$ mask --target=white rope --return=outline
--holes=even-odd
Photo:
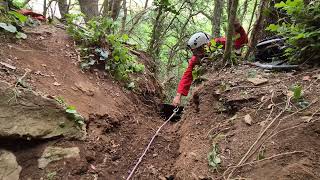
[[[138,162],[137,162],[132,170],[126,180],[130,180],[130,179],[133,175],[136,169],[141,162],[143,158],[146,154],[146,153],[150,147],[155,138],[158,134],[162,128],[164,126],[169,122],[174,115],[178,112],[178,108],[176,108],[173,112],[171,116],[160,126],[154,135],[146,148],[143,153],[138,160]]]

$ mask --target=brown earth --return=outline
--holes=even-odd
[[[302,72],[284,73],[268,72],[256,69],[244,65],[233,69],[229,69],[217,77],[217,73],[213,73],[207,79],[214,79],[205,83],[194,92],[193,99],[190,104],[185,110],[181,132],[180,152],[182,153],[174,164],[178,179],[218,179],[229,178],[256,179],[320,179],[319,151],[320,147],[319,134],[320,127],[319,116],[320,96],[319,70],[315,69]],[[303,99],[311,105],[303,111],[292,98],[285,111],[283,110],[287,103],[289,88],[296,83],[301,84],[304,92]],[[216,171],[208,166],[207,154],[212,150],[212,144],[217,144],[219,148],[219,155],[222,161],[221,165]],[[269,79],[267,83],[259,86],[254,86],[246,80],[253,71],[257,77]],[[237,165],[262,132],[274,119],[274,121],[250,152],[248,158],[235,169],[231,167]],[[249,114],[252,119],[251,125],[244,122],[244,117]],[[234,170],[233,175],[229,175]]]
[[[50,26],[44,25],[34,29],[28,30],[28,39],[24,41],[17,41],[7,38],[2,38],[6,41],[0,42],[0,53],[1,61],[17,68],[12,69],[2,65],[0,71],[0,78],[14,85],[17,79],[22,77],[26,73],[23,79],[27,88],[31,88],[49,97],[62,97],[68,105],[74,105],[78,112],[87,118],[87,131],[88,135],[85,141],[68,141],[61,139],[41,142],[30,141],[12,142],[6,139],[1,140],[1,146],[13,151],[23,169],[20,178],[24,179],[45,177],[52,172],[56,172],[55,179],[92,179],[96,176],[102,179],[124,179],[128,174],[156,130],[164,121],[157,115],[157,106],[161,98],[161,89],[150,72],[141,75],[137,90],[133,92],[125,89],[123,85],[112,79],[108,74],[95,70],[88,72],[83,72],[79,67],[78,57],[72,41],[64,31]],[[149,152],[144,163],[140,166],[135,174],[135,178],[154,179],[169,172],[178,149],[177,145],[178,139],[174,125],[170,129],[163,131]],[[49,164],[48,168],[41,170],[37,168],[37,160],[47,145],[67,147],[79,146],[81,150],[81,160],[69,160]],[[141,53],[140,58],[148,68],[148,61],[147,56]],[[161,159],[162,163],[158,163]]]
[[[136,172],[133,179],[225,179],[234,170],[230,178],[265,179],[320,179],[320,140],[320,124],[319,119],[320,71],[316,69],[286,73],[268,72],[244,65],[224,70],[220,74],[215,70],[206,78],[211,80],[195,88],[191,101],[186,107],[182,120],[177,123],[170,123],[161,131]],[[22,168],[20,179],[99,179],[125,179],[157,129],[164,121],[157,115],[157,105],[161,100],[161,88],[149,71],[141,76],[139,86],[135,92],[126,90],[123,85],[113,80],[108,74],[95,69],[84,73],[79,67],[79,58],[73,43],[63,30],[44,25],[34,29],[29,29],[28,40],[18,41],[6,38],[0,43],[0,61],[16,67],[15,69],[0,64],[0,79],[13,84],[26,73],[24,80],[26,88],[31,88],[51,97],[63,97],[67,104],[75,106],[78,112],[87,118],[87,138],[83,141],[59,138],[42,141],[36,141],[0,139],[0,147],[12,151],[17,157],[18,163]],[[72,147],[76,146],[80,148],[80,159],[67,159],[51,163],[43,170],[38,168],[37,160],[42,154],[45,147],[49,146]],[[296,83],[302,84],[304,92],[303,99],[310,103],[306,109],[301,109],[295,100],[287,101],[289,87]],[[212,149],[212,144],[216,144],[222,162],[216,171],[208,165],[207,155]],[[243,163],[234,169],[241,159],[272,120],[274,120]],[[255,86],[246,80],[250,76],[269,79],[265,84]],[[148,57],[142,53],[138,57],[148,66]],[[244,117],[249,114],[252,120],[251,125],[244,123]]]

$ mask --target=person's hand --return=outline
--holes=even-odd
[[[182,94],[178,93],[177,94],[174,98],[172,104],[174,106],[179,106],[181,103],[181,95]]]

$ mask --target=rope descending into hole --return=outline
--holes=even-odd
[[[155,138],[159,133],[163,126],[164,126],[175,116],[179,109],[179,107],[178,107],[174,109],[172,114],[158,129],[150,141],[143,153],[138,160],[138,161],[135,165],[133,169],[131,171],[129,175],[126,179],[126,180],[130,180],[130,179],[133,175],[137,167],[138,167],[146,153],[150,147]]]

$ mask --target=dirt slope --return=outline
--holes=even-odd
[[[23,80],[26,84],[26,88],[30,88],[50,97],[62,97],[68,105],[74,105],[78,112],[87,118],[87,138],[83,141],[69,141],[62,139],[53,140],[42,142],[21,140],[14,142],[4,139],[0,141],[1,146],[14,152],[22,169],[19,179],[38,179],[54,173],[56,179],[92,179],[96,177],[100,179],[124,179],[132,168],[156,129],[164,121],[157,115],[157,105],[160,101],[161,89],[156,81],[148,71],[140,77],[139,89],[135,92],[128,91],[111,78],[108,74],[95,70],[91,72],[84,72],[79,68],[78,57],[72,41],[64,31],[50,26],[44,25],[28,31],[28,39],[24,41],[17,41],[6,38],[0,44],[0,52],[1,62],[9,64],[15,68],[1,65],[0,78],[14,85],[17,79],[25,75]],[[135,175],[139,179],[153,179],[170,172],[173,162],[179,139],[174,127],[165,131],[165,137],[161,133],[157,141],[148,154],[147,160],[140,166]],[[51,163],[44,171],[37,168],[37,161],[44,149],[50,145],[65,147],[79,146],[81,158],[55,162]],[[148,66],[148,57],[141,53],[140,59]]]
[[[286,73],[268,72],[243,65],[222,71],[218,77],[218,71],[210,72],[206,82],[195,89],[192,98],[186,108],[182,120],[177,123],[170,123],[162,130],[136,172],[133,179],[187,179],[218,179],[237,178],[260,179],[320,179],[320,145],[319,140],[320,124],[319,119],[320,71],[316,69]],[[79,58],[72,41],[63,30],[44,25],[28,31],[28,39],[24,41],[17,41],[4,38],[0,43],[0,80],[4,80],[14,85],[19,78],[23,77],[24,86],[41,92],[49,97],[63,97],[68,105],[73,105],[87,120],[87,137],[84,141],[59,138],[44,140],[33,140],[0,138],[0,148],[8,150],[16,156],[18,165],[22,167],[19,179],[101,179],[112,180],[125,179],[155,132],[164,121],[158,116],[156,104],[160,102],[162,90],[150,72],[141,76],[138,90],[134,92],[125,89],[107,74],[96,70],[84,73],[79,67]],[[47,146],[70,147],[80,147],[80,158],[66,159],[52,162],[43,170],[38,168],[38,160]],[[304,92],[303,99],[310,104],[300,104],[308,107],[301,109],[288,93],[291,86],[297,83],[301,84]],[[218,148],[218,156],[222,161],[216,172],[209,166],[207,157],[214,143]],[[249,77],[268,81],[256,86],[248,81]],[[142,53],[139,57],[148,67],[148,57]],[[256,140],[257,142],[245,158],[245,155]],[[251,121],[251,125],[244,122],[245,117]],[[265,129],[261,139],[257,139]],[[245,161],[238,163],[244,157]]]
[[[215,72],[209,77],[210,81],[201,86],[194,92],[193,99],[187,108],[183,119],[184,123],[181,128],[180,155],[175,164],[178,179],[218,179],[229,178],[268,179],[320,179],[320,164],[318,163],[320,155],[320,133],[319,111],[320,104],[319,100],[320,94],[319,69],[309,70],[305,72],[285,73],[267,72],[247,66],[242,66],[235,69],[229,69],[221,73],[218,78]],[[290,87],[297,83],[303,86],[303,99],[310,104],[303,110],[294,100],[288,101],[288,94]],[[212,150],[212,144],[217,144],[219,156],[222,162],[217,172],[208,166],[207,154]],[[265,78],[269,81],[256,87],[246,79],[253,74],[259,79]],[[234,169],[233,166],[237,165],[265,129],[267,129],[240,166]],[[244,122],[246,115],[251,117],[251,126]]]

